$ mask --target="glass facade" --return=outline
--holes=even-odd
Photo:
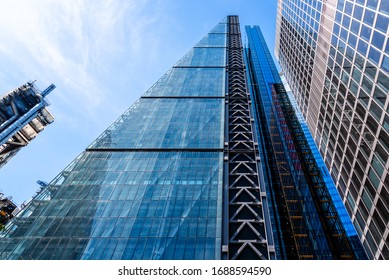
[[[248,36],[248,45],[246,51],[250,90],[253,102],[259,150],[263,160],[261,166],[263,170],[264,177],[271,215],[271,225],[278,259],[329,259],[352,258],[361,259],[366,258],[359,240],[355,240],[356,232],[351,222],[320,156],[309,133],[300,113],[293,110],[293,105],[284,88],[259,27],[246,27],[246,32]],[[339,239],[333,237],[338,235]]]
[[[221,259],[223,161],[226,63],[227,21],[222,21],[105,131],[76,159],[40,192],[0,234],[0,259]]]
[[[194,99],[182,98],[159,98],[141,98],[127,111],[90,146],[89,149],[112,148],[128,148],[132,149],[141,148],[202,148],[219,149],[223,147],[224,100],[222,98],[214,99],[199,98]]]
[[[292,1],[280,0],[279,5],[277,29],[277,52],[281,65],[298,101],[304,99],[308,101],[298,103],[303,112],[316,143],[333,179],[367,253],[370,259],[389,259],[389,216],[388,181],[389,127],[387,123],[389,119],[388,97],[389,87],[388,61],[389,57],[388,29],[389,17],[387,0],[361,1],[334,0],[330,1]],[[294,48],[288,41],[289,34],[301,34],[301,39]],[[305,70],[295,64],[299,58],[301,65],[307,65],[312,73],[309,79],[305,74]],[[312,57],[308,60],[301,52],[301,48],[311,48]],[[311,16],[310,10],[314,10],[318,17],[312,22],[306,20]],[[310,88],[300,89],[299,84],[307,84]],[[313,66],[309,61],[315,61]]]

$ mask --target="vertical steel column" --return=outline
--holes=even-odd
[[[269,259],[269,251],[267,241],[261,195],[266,195],[260,191],[257,158],[257,150],[254,142],[253,133],[252,120],[250,114],[250,95],[247,91],[245,72],[245,66],[243,60],[243,48],[242,44],[239,24],[239,20],[237,16],[228,16],[228,66],[227,70],[228,88],[228,97],[226,98],[228,114],[228,142],[225,147],[225,157],[228,161],[228,252],[227,254],[229,259]]]

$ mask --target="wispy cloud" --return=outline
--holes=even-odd
[[[123,1],[112,1],[69,0],[65,1],[45,0],[2,0],[0,4],[0,60],[8,61],[8,65],[0,70],[0,79],[7,79],[17,76],[35,78],[46,83],[56,82],[58,88],[55,93],[63,104],[85,107],[80,110],[84,114],[96,115],[97,110],[106,101],[109,87],[107,83],[110,75],[115,75],[116,70],[118,74],[125,64],[132,60],[136,62],[137,56],[147,43],[142,32],[158,18],[158,14],[144,12],[149,9],[150,1],[143,0]],[[12,75],[13,68],[19,72]],[[122,56],[128,61],[120,61]],[[19,81],[15,86],[24,81]]]

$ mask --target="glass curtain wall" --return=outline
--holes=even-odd
[[[78,157],[39,193],[0,235],[0,259],[220,259],[221,249],[221,194],[223,169],[224,121],[227,21],[223,20],[211,31],[104,132]]]

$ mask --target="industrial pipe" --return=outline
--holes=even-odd
[[[39,110],[45,107],[45,102],[43,98],[40,94],[35,95],[37,96],[40,101],[40,102],[23,115],[16,121],[5,129],[4,131],[0,133],[0,146],[7,142],[20,128],[21,127],[23,127],[28,123],[34,118],[35,118]]]

